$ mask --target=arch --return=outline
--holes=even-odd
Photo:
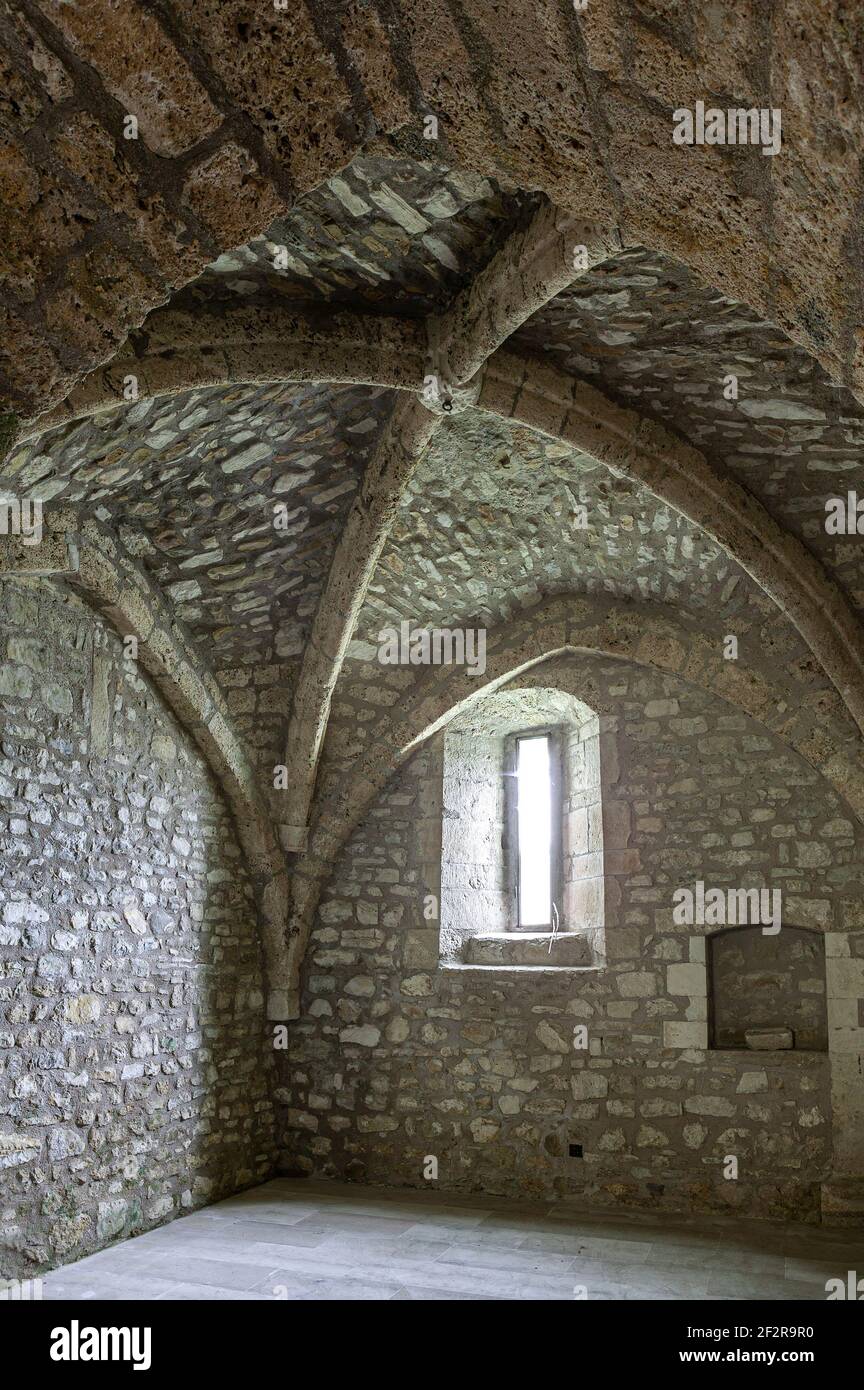
[[[588,384],[533,361],[501,350],[488,362],[478,405],[571,445],[642,486],[696,525],[750,575],[796,627],[847,705],[860,730],[864,731],[864,634],[858,617],[838,586],[827,576],[819,561],[791,534],[780,527],[764,506],[729,475],[722,474],[700,453],[654,421],[616,404]]]
[[[125,406],[126,378],[134,376],[139,399],[172,395],[212,386],[285,382],[365,385],[403,390],[421,390],[428,360],[425,327],[422,320],[274,306],[204,307],[187,310],[167,308],[155,311],[109,363],[86,376],[58,406],[19,429],[16,446],[70,423]]]
[[[638,483],[699,528],[749,574],[796,627],[845,702],[860,729],[864,730],[864,631],[852,606],[808,549],[775,521],[767,509],[734,478],[713,466],[703,454],[649,418],[616,404],[587,382],[566,375],[522,353],[500,347],[486,360],[476,407],[566,443]],[[304,343],[310,326],[295,315],[296,347],[297,379],[308,379]],[[404,320],[387,320],[379,335],[395,349]],[[374,384],[411,390],[391,367]],[[194,334],[194,324],[183,318],[183,335],[175,325],[174,335],[183,367],[184,335]],[[97,381],[82,388],[88,400],[105,400],[106,385]],[[367,367],[359,375],[372,377],[385,364],[383,356],[362,358]],[[339,337],[349,314],[334,319],[331,351],[338,352]],[[171,352],[164,348],[159,371],[170,374]],[[116,390],[120,368],[112,363],[111,392]],[[218,372],[226,370],[222,357],[206,361]],[[422,360],[406,358],[412,373],[419,361],[422,385]],[[316,714],[305,720],[304,729],[315,730]],[[261,350],[270,362],[274,349],[265,342]],[[364,319],[356,333],[368,343]],[[494,292],[506,296],[506,286],[497,282]],[[384,503],[393,503],[391,486]],[[598,240],[595,254],[603,254]],[[503,255],[499,270],[508,263]]]
[[[434,669],[417,681],[411,702],[402,717],[385,728],[354,765],[343,785],[316,805],[308,852],[297,860],[293,876],[288,948],[292,1017],[299,1008],[299,970],[324,878],[344,844],[394,773],[423,742],[487,695],[553,658],[583,652],[626,660],[688,681],[737,708],[766,727],[827,780],[860,822],[864,823],[864,779],[858,730],[845,718],[842,705],[828,698],[810,714],[813,691],[788,679],[783,683],[768,662],[750,658],[746,667],[723,660],[723,630],[701,617],[685,618],[662,607],[569,595],[541,604],[495,632],[487,642],[485,679],[482,686],[463,670]]]

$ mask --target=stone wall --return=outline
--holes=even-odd
[[[723,888],[780,887],[787,921],[842,937],[847,957],[864,957],[860,917],[862,833],[847,807],[814,770],[754,720],[686,683],[621,661],[586,657],[545,663],[535,683],[580,694],[605,717],[617,765],[607,765],[614,831],[606,846],[606,964],[573,972],[515,972],[439,966],[437,929],[423,918],[424,895],[436,892],[424,844],[435,816],[435,748],[419,750],[367,817],[340,858],[321,905],[304,972],[303,1016],[292,1028],[292,1052],[281,1058],[279,1138],[286,1170],[421,1187],[426,1157],[438,1159],[438,1186],[527,1196],[570,1195],[580,1200],[813,1218],[832,1159],[830,1067],[827,1053],[708,1051],[704,935],[712,928],[673,922],[673,892],[698,880]],[[730,1156],[737,1159],[738,1179],[723,1177]]]
[[[505,781],[502,769],[504,739],[484,733],[457,729],[444,735],[440,897],[441,949],[443,957],[456,960],[462,957],[467,939],[481,932],[503,932],[509,928],[513,908],[508,889],[502,844],[505,824]]]
[[[268,1176],[273,1162],[270,1050],[265,1045],[263,982],[254,902],[232,823],[206,764],[147,681],[125,660],[123,644],[76,599],[41,583],[8,583],[0,596],[0,705],[3,721],[0,757],[0,1167],[0,1274],[7,1278],[62,1263]]]
[[[605,918],[602,748],[601,721],[595,716],[586,720],[576,729],[568,731],[565,764],[565,780],[563,880],[563,902],[562,921],[566,930],[582,931],[590,936],[598,953],[602,953]]]

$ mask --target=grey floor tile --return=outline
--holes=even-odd
[[[410,1232],[391,1240],[375,1240],[371,1242],[361,1237],[346,1235],[337,1232],[329,1235],[320,1246],[315,1247],[321,1258],[352,1260],[362,1260],[366,1263],[386,1265],[393,1262],[409,1261],[413,1263],[434,1261],[455,1247],[446,1241],[419,1240],[413,1237]]]
[[[201,1301],[472,1300],[547,1301],[592,1300],[743,1299],[801,1301],[825,1297],[825,1280],[864,1268],[864,1240],[853,1232],[719,1217],[689,1218],[656,1212],[588,1211],[572,1203],[516,1203],[500,1198],[422,1189],[403,1191],[330,1183],[277,1179],[100,1252],[45,1277],[46,1299],[91,1301],[124,1299]]]
[[[151,1300],[159,1298],[178,1286],[175,1281],[168,1279],[155,1279],[144,1281],[136,1276],[128,1275],[123,1276],[113,1275],[109,1276],[89,1276],[69,1278],[48,1277],[43,1284],[43,1299],[49,1301],[118,1301],[144,1299]]]
[[[309,1216],[297,1224],[297,1229],[326,1234],[333,1231],[361,1234],[373,1239],[377,1236],[388,1239],[411,1230],[415,1222],[369,1215],[355,1216],[349,1213],[338,1213],[326,1212]]]
[[[497,1249],[493,1247],[473,1246],[456,1246],[439,1256],[436,1263],[440,1265],[465,1267],[473,1269],[544,1275],[567,1274],[572,1267],[573,1260],[568,1256],[543,1251],[537,1252],[521,1249]]]
[[[416,1288],[402,1288],[396,1294],[393,1301],[498,1301],[491,1295],[471,1294],[467,1293],[432,1289],[424,1287]]]
[[[858,1266],[849,1266],[845,1261],[838,1259],[824,1259],[824,1251],[819,1259],[803,1259],[797,1256],[786,1258],[784,1273],[786,1280],[819,1285],[824,1294],[826,1281],[839,1278],[846,1282],[850,1268],[861,1271],[857,1277],[864,1277],[864,1263],[859,1256]]]
[[[215,1301],[270,1302],[271,1300],[267,1295],[247,1290],[241,1290],[197,1284],[176,1284],[169,1290],[158,1295],[155,1301],[195,1301],[206,1302]],[[138,1298],[145,1298],[147,1294],[139,1293]]]
[[[239,1243],[314,1247],[327,1240],[327,1232],[298,1225],[255,1218],[239,1219],[227,1229],[221,1226],[214,1232],[196,1230],[193,1238],[203,1244],[212,1243],[228,1243],[233,1246]],[[184,1242],[188,1237],[184,1231],[179,1238]]]
[[[720,1294],[743,1299],[781,1301],[802,1301],[825,1297],[824,1287],[820,1292],[812,1285],[800,1281],[781,1279],[767,1275],[727,1272],[710,1274],[708,1285],[708,1295]]]
[[[389,1301],[395,1298],[400,1286],[398,1281],[383,1279],[379,1277],[369,1278],[356,1277],[350,1273],[317,1277],[301,1277],[287,1274],[283,1279],[282,1272],[277,1271],[256,1287],[256,1292],[274,1301]]]
[[[559,1235],[526,1236],[521,1243],[520,1250],[556,1252],[560,1254],[591,1259],[606,1259],[635,1264],[648,1261],[655,1246],[649,1242],[631,1242],[621,1239],[601,1238],[579,1233],[563,1233]]]
[[[207,1258],[188,1254],[184,1256],[173,1254],[154,1258],[141,1264],[137,1272],[143,1282],[152,1277],[164,1280],[173,1278],[174,1282],[247,1290],[268,1277],[272,1269],[272,1263],[251,1264],[242,1260],[242,1251],[238,1251],[236,1261]]]

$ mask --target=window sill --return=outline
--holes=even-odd
[[[572,976],[599,972],[603,968],[596,964],[579,966],[561,965],[522,965],[500,964],[478,964],[461,961],[441,961],[438,966],[442,971],[475,974],[516,975],[553,976],[568,975]]]
[[[543,970],[592,968],[595,964],[590,938],[584,934],[572,932],[544,933],[519,932],[479,934],[469,938],[465,944],[463,966],[476,968],[497,969],[505,968]]]

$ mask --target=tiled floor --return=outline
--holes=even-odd
[[[231,1300],[638,1299],[698,1299],[825,1300],[825,1281],[864,1268],[864,1233],[722,1219],[697,1221],[664,1215],[579,1212],[564,1204],[524,1204],[480,1196],[363,1188],[345,1184],[276,1180],[58,1270],[44,1280],[44,1296],[49,1299]]]

